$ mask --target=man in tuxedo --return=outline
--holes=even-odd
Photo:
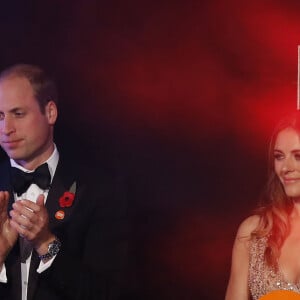
[[[122,282],[122,273],[126,260],[126,210],[124,203],[120,204],[115,192],[114,177],[98,169],[96,178],[91,178],[79,168],[79,160],[68,162],[62,157],[53,140],[54,126],[58,117],[57,96],[55,84],[40,67],[29,65],[15,65],[3,71],[0,75],[0,145],[9,158],[0,164],[0,300],[8,300],[109,299],[119,299]]]

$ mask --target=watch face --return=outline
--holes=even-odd
[[[48,248],[48,252],[51,256],[55,256],[59,251],[60,247],[60,242],[59,242],[55,240],[54,242],[50,243]]]

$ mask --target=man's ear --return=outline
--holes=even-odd
[[[50,125],[54,125],[57,119],[58,113],[57,107],[54,101],[49,101],[46,106],[45,109],[45,115],[47,118]]]

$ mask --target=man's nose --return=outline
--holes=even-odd
[[[14,125],[12,120],[9,119],[11,118],[3,118],[0,122],[0,130],[1,134],[8,135],[9,135],[13,132],[14,132],[15,128],[14,130]]]

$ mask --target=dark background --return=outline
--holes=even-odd
[[[143,299],[223,299],[229,274],[231,249],[237,226],[254,208],[266,180],[267,146],[269,137],[277,119],[296,108],[297,84],[297,46],[300,42],[300,2],[289,0],[218,1],[164,0],[119,1],[67,0],[22,1],[11,0],[0,3],[0,69],[16,63],[31,63],[40,65],[55,76],[60,89],[60,115],[56,130],[57,143],[83,157],[96,157],[97,161],[116,168],[126,183],[125,187],[133,230],[131,234],[132,248],[136,261],[131,270],[138,275],[137,285],[143,293]]]

